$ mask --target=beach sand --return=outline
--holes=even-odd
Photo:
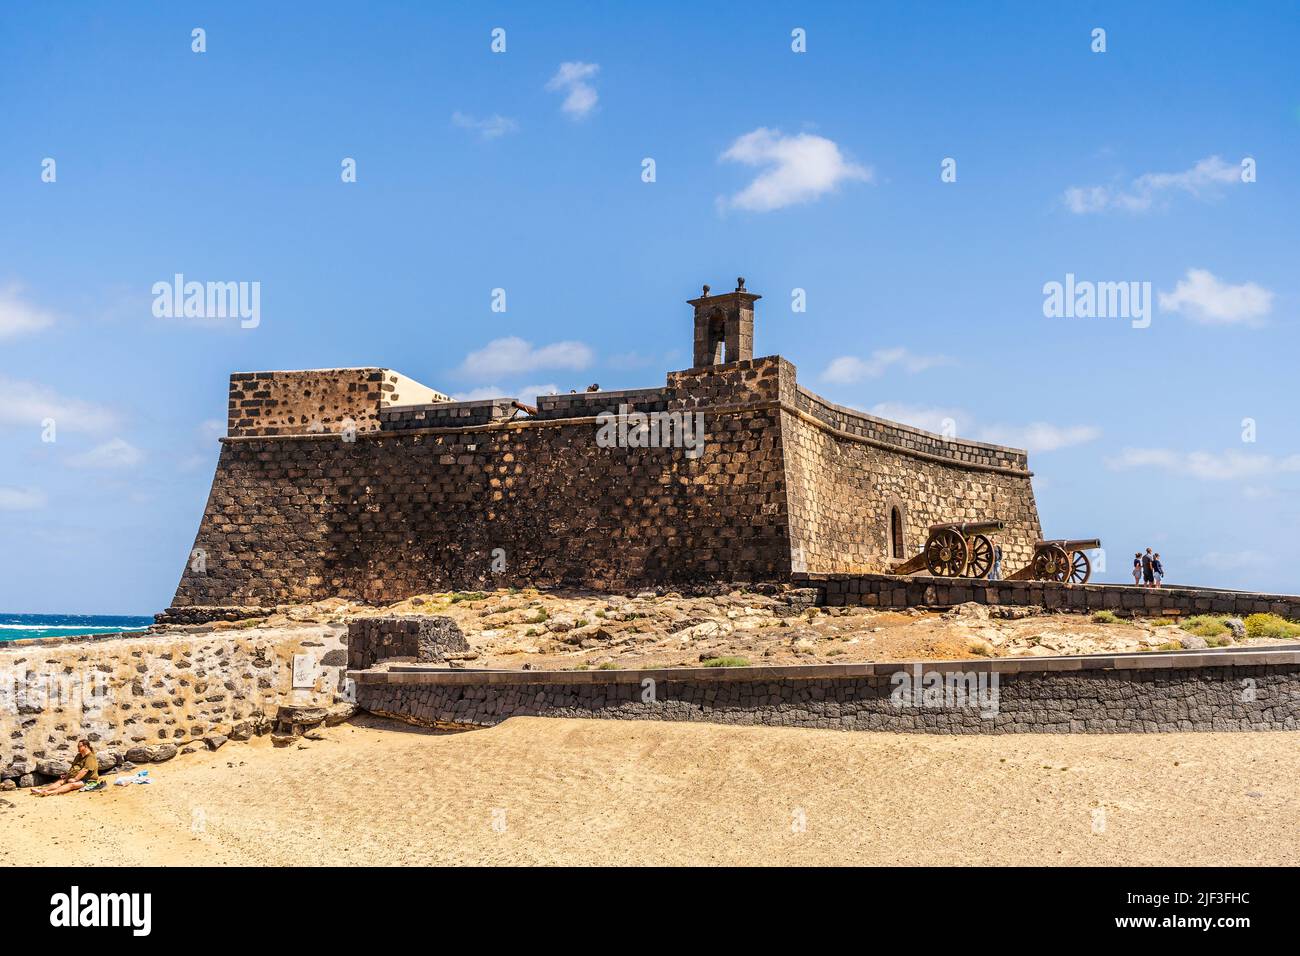
[[[516,718],[492,729],[446,735],[366,717],[324,731],[325,739],[276,750],[267,738],[188,755],[149,768],[155,784],[39,800],[21,790],[0,794],[0,862],[7,865],[624,864],[1300,864],[1300,733],[1109,735],[922,736],[682,723]]]

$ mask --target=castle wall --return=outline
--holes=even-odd
[[[598,447],[595,417],[499,422],[479,426],[359,433],[352,442],[337,435],[226,438],[196,544],[203,561],[189,561],[173,601],[175,607],[281,604],[337,596],[382,603],[433,590],[530,583],[611,586],[719,580],[780,580],[790,572],[778,410],[761,399],[777,397],[778,359],[672,374],[667,391],[669,408],[701,410],[706,434],[701,456],[691,459],[686,448]],[[492,571],[497,548],[505,570]]]
[[[1003,548],[1003,575],[1028,563],[1041,532],[1025,454],[1018,450],[972,442],[952,440],[836,406],[796,385],[792,375],[783,388],[782,433],[785,461],[794,570],[807,572],[854,573],[881,571],[898,562],[891,555],[889,528],[890,507],[898,506],[903,516],[905,559],[921,552],[931,524],[997,518],[1007,523],[998,537]]]
[[[345,422],[351,421],[359,434],[380,429],[379,410],[389,406],[447,401],[447,396],[391,370],[375,368],[237,373],[231,375],[228,408],[228,436],[267,436],[308,433],[312,429],[323,433],[336,434],[343,431]]]

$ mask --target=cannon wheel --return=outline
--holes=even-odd
[[[956,577],[962,575],[965,571],[969,555],[967,544],[962,535],[953,529],[944,529],[930,536],[925,551],[927,567],[934,576]]]
[[[969,546],[970,554],[967,575],[976,578],[986,578],[992,568],[994,551],[992,541],[985,534],[977,534],[970,539]]]
[[[1058,545],[1050,545],[1037,550],[1033,562],[1033,573],[1036,580],[1061,582],[1065,581],[1070,573],[1070,559],[1066,551]]]
[[[1068,580],[1073,584],[1084,584],[1089,580],[1091,572],[1091,565],[1089,559],[1084,551],[1075,551],[1070,556],[1071,569]]]

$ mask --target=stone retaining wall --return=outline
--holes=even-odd
[[[145,634],[17,641],[0,644],[0,790],[43,782],[67,769],[81,736],[90,740],[105,771],[128,760],[133,763],[171,759],[181,749],[215,745],[270,729],[269,716],[288,698],[307,703],[333,703],[346,665],[345,637],[340,626],[316,626],[264,632],[225,629],[177,636]],[[293,689],[293,657],[306,655],[313,686]]]
[[[1083,657],[715,669],[571,672],[455,671],[411,668],[353,673],[359,708],[419,725],[490,726],[514,716],[672,720],[849,730],[968,734],[1300,730],[1300,651],[1257,650]],[[950,701],[926,699],[922,691],[935,679],[955,687]],[[957,686],[971,693],[963,705],[956,693]],[[899,696],[914,686],[921,697]]]
[[[868,574],[810,574],[793,574],[793,583],[819,589],[819,604],[832,606],[903,607],[949,606],[970,602],[994,605],[1037,605],[1048,609],[1089,613],[1104,609],[1128,616],[1188,615],[1210,613],[1244,617],[1254,613],[1274,613],[1289,619],[1300,619],[1300,596],[1181,587],[1144,588],[1110,584],[1067,585],[1047,582],[949,579],[926,576],[899,576]]]
[[[356,619],[348,623],[348,669],[363,670],[382,660],[396,658],[425,662],[444,661],[448,656],[469,652],[469,644],[457,624],[450,617],[425,615],[394,616]]]

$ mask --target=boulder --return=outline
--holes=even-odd
[[[29,788],[36,785],[36,780],[34,774],[28,773],[21,776],[18,780],[17,785],[21,788]]]
[[[12,779],[0,780],[0,792],[11,791],[17,789],[17,783]]]
[[[36,762],[36,772],[51,777],[58,777],[68,773],[71,767],[71,762],[60,759],[49,759]]]
[[[250,739],[253,734],[253,727],[251,723],[244,721],[235,725],[230,732],[229,739],[237,741],[246,741]]]
[[[171,759],[175,757],[178,751],[175,744],[165,743],[148,748],[149,752],[149,759],[153,762],[163,762]]]
[[[218,750],[229,739],[225,736],[220,734],[213,734],[204,738],[204,742],[209,749],[213,751]]]
[[[1183,649],[1194,650],[1206,649],[1208,645],[1207,641],[1203,638],[1192,634],[1186,634],[1179,637],[1179,642]]]
[[[147,763],[151,761],[150,748],[146,746],[136,746],[127,750],[125,757],[126,761],[132,763]]]
[[[1243,621],[1238,618],[1225,618],[1222,623],[1229,629],[1233,641],[1241,641],[1245,639],[1247,635],[1246,629]]]

